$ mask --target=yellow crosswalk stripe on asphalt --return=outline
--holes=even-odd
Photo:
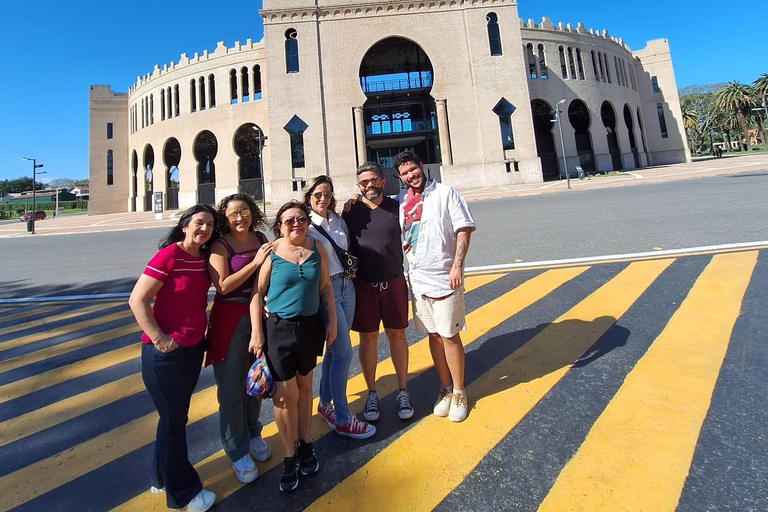
[[[717,379],[744,296],[757,260],[757,252],[747,252],[713,257],[663,331],[628,375],[624,383],[593,426],[586,439],[573,458],[565,467],[538,510],[543,512],[570,510],[623,510],[674,511],[677,506]]]
[[[52,312],[63,308],[64,304],[41,307],[34,305],[20,307],[16,309],[24,309],[22,311],[5,316],[0,316],[0,323],[5,323],[26,318],[30,316]],[[0,329],[0,335],[5,335],[11,332],[17,332],[16,326],[12,327],[4,328]],[[15,329],[12,331],[5,329]]]
[[[74,332],[103,324],[107,322],[131,316],[132,314],[129,310],[117,312],[103,316],[98,316],[49,330],[45,330],[32,334],[0,343],[0,352],[39,341]],[[61,319],[93,313],[114,305],[114,303],[109,305],[100,305],[80,310],[75,315],[75,312],[59,315]],[[19,329],[13,328],[12,333]]]
[[[471,401],[476,405],[464,423],[454,424],[443,418],[428,416],[384,449],[361,468],[312,504],[308,510],[392,511],[407,510],[432,510],[451,492],[482,459],[565,374],[573,363],[613,325],[673,260],[669,259],[632,264],[557,320],[470,385],[467,390]],[[515,301],[510,296],[507,300],[497,300],[477,310],[477,325],[496,326],[505,316],[506,303]],[[450,447],[450,460],[446,455],[446,447]]]

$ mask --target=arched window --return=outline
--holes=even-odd
[[[662,138],[668,138],[668,134],[664,111],[662,103],[657,103],[657,110],[658,116],[661,135]]]
[[[284,130],[289,134],[290,139],[292,168],[304,168],[305,164],[304,147],[303,134],[309,126],[295,114],[288,123],[284,126]]]
[[[585,74],[582,53],[581,51],[578,47],[576,50],[576,56],[577,64],[578,68],[579,80],[585,80]]]
[[[161,89],[160,93],[161,113],[161,121],[164,121],[166,117],[165,102],[165,90]]]
[[[600,76],[598,70],[597,62],[595,52],[593,49],[591,52],[594,76],[596,81],[600,81]]]
[[[502,55],[502,46],[497,14],[493,12],[491,12],[486,15],[488,38],[489,39],[490,53],[493,56],[498,56]]]
[[[198,81],[199,93],[199,102],[201,111],[206,109],[206,100],[205,81],[205,77],[201,76]]]
[[[533,79],[537,79],[536,61],[536,57],[535,57],[532,43],[528,43],[526,46],[526,52],[528,64],[529,72],[529,77]]]
[[[196,80],[191,78],[190,85],[190,112],[193,113],[197,111],[196,90]]]
[[[262,89],[261,70],[259,65],[254,65],[253,70],[253,75],[254,99],[258,100],[262,99]]]
[[[618,60],[616,56],[614,56],[614,65],[616,73],[617,83],[619,85],[623,85],[622,82],[622,77],[618,62]]]
[[[598,60],[600,73],[600,77],[602,81],[602,82],[606,82],[604,67],[603,60],[603,56],[601,52],[598,52]]]
[[[237,71],[234,69],[230,69],[230,96],[231,104],[236,104],[238,99],[237,75]]]
[[[153,95],[151,94],[149,98],[149,123],[150,125],[154,124],[154,104]]]
[[[548,78],[548,72],[546,63],[545,50],[543,44],[539,44],[538,46],[539,58],[539,62],[540,76],[543,80]]]
[[[241,76],[242,92],[242,101],[247,103],[250,99],[249,74],[247,67],[243,66],[240,71]]]
[[[622,70],[623,82],[623,83],[625,87],[629,87],[629,81],[627,77],[627,70],[626,63],[624,59],[620,60]]]
[[[215,77],[213,73],[208,76],[208,84],[209,104],[209,108],[216,108],[215,85]]]
[[[572,47],[568,47],[567,51],[568,55],[568,59],[570,72],[570,78],[575,80],[577,78],[575,65],[573,48]]]
[[[285,33],[286,40],[285,45],[286,73],[299,73],[299,56],[297,35],[297,31],[293,28],[288,28]]]
[[[493,109],[493,111],[499,118],[501,134],[502,146],[504,150],[514,150],[515,148],[513,129],[511,117],[515,110],[515,107],[504,98],[502,97]]]
[[[612,83],[608,58],[607,59],[607,54],[603,54],[604,62],[605,66],[605,70],[607,81],[608,83]]]
[[[561,69],[561,76],[564,80],[568,78],[567,66],[565,58],[565,53],[564,48],[563,46],[559,46],[558,51],[559,49],[559,54]]]
[[[113,185],[114,178],[113,177],[113,150],[107,150],[107,186]]]
[[[167,101],[167,118],[169,119],[173,117],[172,110],[172,90],[170,86],[167,89],[166,97]]]
[[[633,90],[637,90],[637,86],[636,77],[633,66],[631,63],[629,66],[629,70],[632,83],[632,88]]]
[[[180,101],[179,86],[177,83],[174,87],[174,112],[177,118],[180,114]]]

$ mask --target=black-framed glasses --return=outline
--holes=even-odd
[[[378,185],[382,180],[382,178],[376,177],[377,178],[366,179],[358,181],[358,185],[359,185],[365,188],[366,187],[371,184],[376,185]]]
[[[238,218],[241,218],[246,219],[251,217],[251,212],[249,209],[245,209],[238,212],[233,212],[226,215],[226,216],[230,221],[235,222],[236,222]]]
[[[311,194],[316,200],[329,199],[333,198],[333,193],[319,192],[315,192]]]
[[[308,218],[304,216],[299,216],[301,217],[298,217],[283,219],[282,223],[287,226],[290,226],[298,224],[303,225],[307,223],[309,219]]]

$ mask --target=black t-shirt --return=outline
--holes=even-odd
[[[403,257],[399,216],[399,203],[386,196],[377,208],[371,209],[359,200],[341,215],[349,228],[350,242],[350,252],[360,259],[360,266],[357,273],[357,277],[367,282],[380,282],[389,281],[403,273]]]

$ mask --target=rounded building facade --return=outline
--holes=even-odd
[[[181,59],[140,78],[125,95],[104,86],[91,86],[91,213],[152,210],[152,195],[163,191],[164,209],[184,208],[197,202],[213,203],[238,190],[275,205],[295,196],[310,177],[323,173],[334,177],[341,198],[354,190],[356,166],[367,160],[377,161],[389,174],[393,156],[404,149],[419,153],[430,176],[459,188],[538,182],[555,179],[578,166],[590,173],[623,170],[689,160],[667,41],[651,41],[645,49],[633,52],[619,39],[584,27],[520,20],[513,0],[464,0],[424,2],[337,0],[264,0],[264,39],[229,48],[219,42],[214,52]],[[395,177],[388,174],[387,192],[395,193],[400,186]],[[110,139],[97,127],[105,123],[113,125]]]

